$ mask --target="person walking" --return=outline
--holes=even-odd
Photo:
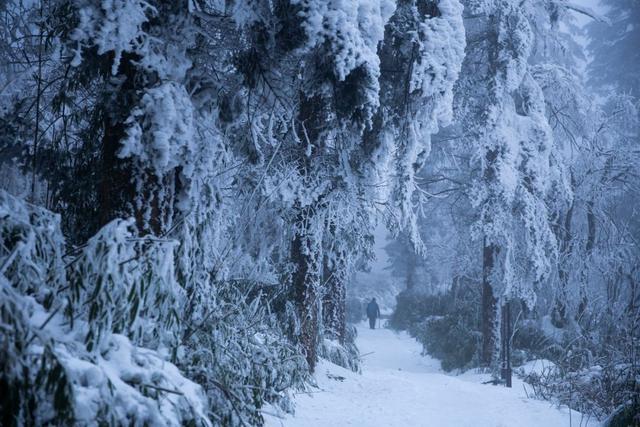
[[[375,329],[375,327],[376,319],[380,317],[380,311],[375,298],[372,298],[367,307],[367,315],[369,320],[369,324],[371,329]]]

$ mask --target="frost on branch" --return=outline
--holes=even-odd
[[[466,42],[462,16],[463,8],[461,3],[457,0],[442,0],[437,3],[439,15],[423,21],[419,27],[417,43],[418,49],[418,55],[412,72],[409,91],[419,90],[423,97],[433,98],[434,109],[431,117],[427,118],[431,123],[426,128],[432,133],[436,133],[439,126],[448,125],[452,119],[453,87],[458,78],[462,64]]]
[[[148,41],[142,27],[157,11],[147,1],[121,0],[77,0],[73,6],[77,9],[79,22],[77,27],[71,35],[71,40],[77,43],[75,55],[71,65],[78,66],[82,60],[82,50],[94,46],[98,48],[98,54],[103,54],[114,51],[114,59],[112,67],[112,74],[116,75],[123,52],[132,52],[141,49]]]
[[[457,0],[412,2],[399,4],[386,29],[385,39],[380,50],[383,72],[381,79],[381,123],[377,137],[377,155],[392,157],[395,164],[391,168],[380,162],[385,169],[377,172],[394,183],[391,197],[397,206],[400,228],[408,231],[412,241],[417,245],[420,240],[415,225],[414,192],[416,187],[414,176],[422,167],[431,150],[431,135],[437,132],[440,126],[448,124],[451,119],[453,87],[458,78],[464,56],[465,44],[465,31],[462,19],[462,5]],[[386,174],[395,175],[394,179]]]
[[[326,66],[337,82],[349,82],[348,78],[365,81],[360,88],[363,92],[363,100],[358,103],[363,105],[365,122],[369,120],[374,111],[379,105],[378,93],[380,89],[378,81],[380,74],[380,61],[377,53],[378,45],[383,39],[385,26],[395,8],[395,4],[388,0],[367,1],[363,0],[354,1],[342,0],[337,1],[323,0],[299,0],[293,3],[300,5],[304,31],[307,37],[305,49],[322,49],[322,67]]]
[[[122,141],[122,147],[118,155],[123,158],[133,157],[143,169],[149,169],[160,178],[177,167],[182,167],[182,173],[189,178],[193,172],[196,147],[194,131],[194,112],[190,97],[183,86],[172,82],[168,82],[161,85],[147,90],[142,97],[137,108],[132,113],[128,120],[129,127],[127,133],[127,138]]]
[[[307,47],[311,48],[325,44],[329,45],[329,51],[335,75],[338,80],[343,80],[354,70],[363,64],[371,71],[372,76],[378,77],[379,72],[379,62],[376,52],[378,43],[384,38],[384,27],[395,8],[395,4],[388,0],[364,1],[349,1],[341,0],[337,1],[321,0],[302,0],[298,1],[302,8],[301,15],[304,19],[304,26],[308,38]]]
[[[209,298],[192,317],[184,347],[180,351],[180,365],[188,376],[204,386],[211,404],[211,410],[219,425],[228,426],[260,425],[264,422],[261,410],[266,403],[287,412],[293,412],[293,403],[291,391],[309,380],[307,363],[295,347],[284,335],[284,328],[292,319],[280,318],[270,311],[269,305],[283,302],[272,300],[273,296],[268,289],[260,290],[260,284],[242,281],[228,281],[207,288]]]
[[[183,6],[173,6],[156,1],[132,0],[70,0],[70,5],[77,15],[77,25],[68,37],[69,49],[73,52],[72,66],[78,66],[86,59],[93,59],[91,55],[82,58],[86,50],[96,47],[98,55],[113,54],[111,69],[112,75],[117,75],[124,52],[137,56],[137,65],[142,69],[157,73],[159,78],[178,80],[182,79],[191,65],[184,48],[191,45],[192,35],[188,8]]]

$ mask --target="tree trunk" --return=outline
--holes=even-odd
[[[137,229],[142,234],[152,233],[159,236],[171,221],[173,200],[178,180],[179,170],[173,171],[162,177],[158,177],[152,170],[142,171],[135,167],[132,159],[117,157],[121,146],[121,142],[127,135],[127,120],[131,111],[137,104],[144,87],[139,87],[140,73],[135,64],[140,59],[137,55],[123,53],[118,70],[118,76],[112,80],[118,82],[114,90],[115,94],[103,110],[103,132],[101,152],[101,174],[98,191],[99,212],[98,227],[103,226],[115,218],[135,216]]]
[[[553,312],[551,318],[553,325],[559,328],[563,328],[568,325],[568,311],[567,302],[568,298],[567,293],[569,279],[570,265],[569,265],[572,249],[572,221],[574,204],[572,203],[566,214],[563,225],[559,227],[557,234],[559,238],[560,248],[560,261],[558,267],[559,289],[555,297]]]
[[[504,380],[506,387],[511,388],[512,386],[511,348],[511,337],[512,333],[511,324],[511,309],[510,302],[507,302],[501,306],[501,378]]]
[[[342,272],[339,268],[334,267],[333,271],[330,270],[325,260],[323,283],[325,288],[324,291],[322,305],[322,311],[323,323],[325,334],[331,338],[336,339],[343,345],[346,333],[346,284]]]
[[[497,312],[496,311],[496,300],[491,282],[495,259],[497,252],[497,248],[494,244],[486,245],[486,239],[483,248],[483,273],[482,296],[482,337],[481,360],[482,365],[487,367],[491,365],[495,349],[495,329]]]
[[[317,344],[319,333],[319,305],[320,273],[318,263],[314,258],[309,245],[315,243],[310,241],[310,236],[305,233],[299,233],[294,238],[291,249],[291,257],[297,269],[293,275],[292,286],[293,299],[297,307],[297,311],[300,317],[300,332],[299,339],[311,372],[314,370],[317,357]]]
[[[321,286],[323,260],[322,251],[322,238],[309,231],[309,225],[318,220],[322,220],[313,213],[322,208],[320,200],[324,197],[320,195],[313,206],[297,206],[297,232],[293,239],[291,250],[292,261],[296,267],[292,283],[293,296],[301,324],[300,337],[300,343],[305,354],[310,370],[314,370],[317,357],[317,348],[320,330]],[[297,166],[300,176],[305,177],[312,169],[311,161],[316,149],[322,144],[322,131],[326,125],[325,108],[325,100],[319,95],[308,97],[300,91],[300,103],[297,127],[297,134],[302,136],[296,156]]]
[[[416,257],[411,244],[409,243],[407,264],[406,281],[406,289],[411,290],[415,287],[416,281]]]
[[[116,93],[103,110],[103,131],[101,153],[101,174],[98,191],[99,214],[97,228],[101,227],[117,217],[129,216],[133,214],[133,203],[136,195],[133,180],[133,173],[130,161],[119,158],[117,154],[121,146],[121,141],[126,135],[125,116],[131,109],[137,98],[135,83],[137,71],[134,62],[139,59],[136,55],[123,53],[118,70],[118,74],[114,81],[121,81],[115,89]]]
[[[585,258],[587,262],[590,262],[591,255],[596,242],[596,219],[594,211],[594,203],[592,200],[587,202],[586,206],[587,214],[587,240],[585,246]],[[583,267],[582,278],[582,282],[580,288],[580,300],[575,318],[578,322],[583,317],[586,312],[589,302],[586,287],[587,278]]]

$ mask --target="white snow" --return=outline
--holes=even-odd
[[[545,373],[555,369],[556,366],[553,362],[546,359],[537,359],[528,362],[517,368],[516,367],[516,371],[524,375],[528,375],[533,374],[542,375]]]
[[[318,388],[296,395],[296,416],[266,415],[268,427],[321,427],[356,426],[379,427],[437,426],[441,427],[456,426],[480,427],[484,426],[555,427],[574,425],[595,426],[595,422],[587,423],[575,410],[570,414],[567,408],[557,408],[549,402],[528,398],[519,379],[514,378],[513,388],[482,384],[489,376],[468,372],[460,376],[447,375],[440,370],[438,361],[427,356],[421,356],[421,345],[405,333],[396,333],[387,329],[370,330],[362,323],[358,328],[357,344],[363,356],[364,364],[362,374],[357,374],[322,360],[315,369]]]

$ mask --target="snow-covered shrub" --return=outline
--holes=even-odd
[[[136,343],[154,347],[161,345],[177,347],[179,317],[177,312],[181,298],[181,291],[174,279],[173,262],[173,252],[174,242],[151,237],[137,238],[133,219],[127,220],[115,220],[108,224],[86,243],[79,254],[69,262],[68,276],[70,301],[87,321],[89,329],[85,341],[89,351],[100,348],[104,334],[120,333],[129,337]]]
[[[565,366],[559,365],[547,368],[541,372],[532,372],[522,378],[532,387],[536,397],[558,402],[600,420],[608,419],[613,420],[617,417],[623,418],[625,412],[631,412],[625,422],[618,425],[637,425],[639,412],[633,412],[632,408],[638,408],[640,404],[638,393],[638,378],[640,371],[631,364],[620,364],[610,363],[604,366],[598,365],[592,365],[579,370],[567,370]]]
[[[391,320],[391,326],[398,328],[402,326],[423,345],[424,351],[441,360],[442,368],[448,371],[455,369],[464,369],[469,368],[477,364],[477,356],[480,339],[480,322],[476,308],[479,304],[480,298],[479,288],[476,284],[460,281],[456,286],[442,294],[423,294],[413,291],[405,291],[398,296],[398,304]]]
[[[303,387],[307,379],[308,368],[304,358],[296,347],[292,345],[285,335],[280,321],[272,311],[266,293],[258,290],[257,284],[233,281],[218,283],[209,287],[210,295],[206,308],[200,314],[200,318],[186,328],[184,345],[179,352],[178,362],[186,374],[204,387],[211,402],[211,416],[217,426],[263,425],[262,407],[268,403],[288,412],[293,410],[290,389]]]
[[[65,371],[63,363],[53,349],[53,343],[45,333],[32,325],[28,310],[33,298],[21,295],[8,281],[4,275],[0,275],[0,392],[3,396],[0,400],[0,423],[4,426],[41,425],[48,423],[56,425],[70,424],[73,419],[73,393],[70,379]],[[31,343],[38,338],[37,346]],[[6,257],[0,258],[6,262]]]
[[[440,318],[435,316],[429,318],[422,323],[413,328],[413,333],[418,341],[422,343],[424,347],[424,351],[441,360],[441,366],[443,370],[447,371],[470,368],[473,364],[474,358],[477,354],[478,345],[480,338],[479,332],[468,329],[468,325],[464,322],[462,317],[449,314]]]
[[[59,227],[59,216],[26,204],[0,190],[0,395],[0,418],[2,425],[39,425],[49,422],[60,424],[68,423],[74,416],[71,401],[72,391],[69,379],[59,358],[53,348],[54,343],[50,340],[41,322],[38,328],[33,328],[29,304],[51,309],[55,299],[55,292],[65,285],[64,266],[62,261],[63,239]]]
[[[625,403],[615,410],[611,415],[607,417],[603,423],[603,427],[626,427],[640,424],[640,399],[636,399]]]
[[[4,192],[0,192],[0,389],[3,397],[0,402],[0,417],[3,425],[114,425],[153,426],[210,425],[205,415],[207,403],[201,388],[186,378],[157,351],[136,346],[129,338],[138,339],[138,333],[131,327],[144,315],[156,320],[158,296],[163,288],[154,279],[163,274],[143,252],[136,252],[137,242],[129,242],[125,232],[127,222],[112,222],[94,238],[67,258],[63,257],[65,243],[60,230],[60,217],[46,210],[26,204]],[[123,291],[133,294],[147,292],[154,298],[140,298],[123,295]],[[163,260],[154,249],[153,260]],[[136,254],[136,262],[124,257]],[[127,335],[114,334],[114,328]]]
[[[15,288],[17,292],[32,295],[49,308],[52,300],[54,291],[64,287],[66,283],[64,264],[62,257],[64,249],[64,239],[60,230],[60,216],[28,204],[0,190],[0,255],[4,261],[0,265],[0,271]]]
[[[357,347],[355,344],[355,339],[357,335],[357,329],[352,325],[347,325],[346,330],[345,342],[343,344],[333,339],[324,338],[320,344],[318,353],[319,357],[327,360],[337,365],[356,372],[360,372],[360,355]]]
[[[397,302],[396,307],[390,318],[389,323],[392,328],[403,330],[410,330],[413,326],[418,324],[423,321],[426,317],[434,315],[443,315],[446,309],[444,299],[441,295],[431,295],[409,289],[399,293],[396,298]]]
[[[481,324],[478,309],[480,305],[480,290],[478,286],[461,280],[455,287],[441,294],[426,294],[412,290],[401,292],[397,298],[397,306],[390,320],[390,324],[393,328],[406,330],[424,345],[425,352],[441,360],[443,369],[447,370],[468,368],[476,366]],[[567,357],[567,351],[565,347],[573,338],[568,334],[557,339],[547,335],[536,319],[529,318],[519,311],[523,307],[519,301],[512,301],[511,306],[511,313],[521,313],[512,317],[511,362],[512,366],[519,366],[528,361],[542,358],[554,361]],[[576,362],[577,354],[582,354],[583,350],[573,350],[571,359],[575,366],[584,366]]]
[[[539,326],[537,322],[531,319],[526,319],[518,324],[513,333],[512,347],[522,354],[520,362],[548,357],[551,352],[553,354],[555,342],[545,334]],[[521,363],[512,362],[515,367]]]
[[[602,421],[607,419],[613,422],[617,417],[624,418],[625,414],[631,412],[630,419],[619,425],[636,425],[640,420],[632,409],[640,406],[640,366],[637,360],[638,341],[636,335],[637,323],[626,324],[622,321],[615,323],[611,320],[617,316],[611,312],[590,314],[592,324],[589,330],[566,330],[559,343],[551,343],[544,348],[544,357],[553,362],[553,367],[542,371],[528,374],[524,378],[532,387],[536,396],[558,402]]]

